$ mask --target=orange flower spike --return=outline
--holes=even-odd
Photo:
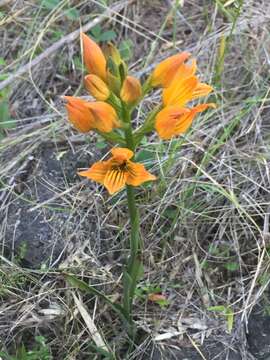
[[[92,116],[87,107],[87,102],[79,98],[74,97],[70,96],[66,96],[63,98],[67,101],[66,106],[65,104],[68,113],[68,117],[70,121],[77,130],[84,133],[89,131],[93,129],[94,127],[94,120]]]
[[[85,77],[85,87],[94,98],[101,101],[104,101],[108,99],[110,95],[110,91],[108,87],[104,81],[100,78],[94,74],[90,74]]]
[[[96,75],[99,77],[104,81],[106,81],[106,60],[104,55],[100,47],[89,37],[86,34],[82,33],[83,51],[84,62],[86,67],[90,74],[91,73]]]
[[[139,80],[134,77],[130,76],[127,76],[124,81],[120,92],[120,96],[123,101],[128,104],[131,104],[135,102],[141,97],[142,93],[142,89]]]
[[[159,86],[164,87],[168,87],[173,79],[179,67],[190,57],[190,53],[186,52],[182,52],[182,53],[177,54],[170,57],[166,59],[156,66],[151,76],[151,84],[154,88]]]
[[[94,120],[93,121],[93,125],[98,131],[106,133],[111,132],[114,128],[118,128],[121,127],[120,123],[118,119],[117,114],[113,107],[105,102],[98,101],[96,102],[91,102],[87,103],[87,107]]]
[[[167,107],[160,111],[157,116],[155,123],[155,127],[161,139],[167,140],[173,137],[184,133],[188,130],[191,125],[196,114],[205,110],[209,107],[215,108],[215,104],[211,103],[207,104],[202,104],[195,107],[191,109],[183,108],[176,106]]]
[[[112,156],[109,160],[105,161],[101,161],[94,164],[87,170],[77,173],[80,175],[96,181],[104,185],[110,194],[117,192],[123,188],[127,183],[127,185],[138,186],[147,181],[154,180],[157,178],[147,171],[142,164],[135,163],[130,160],[134,155],[132,151],[126,148],[115,148],[111,150]]]

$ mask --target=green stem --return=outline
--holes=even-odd
[[[141,256],[142,246],[140,238],[139,229],[140,225],[139,216],[138,210],[136,206],[134,186],[128,185],[126,187],[128,207],[130,222],[131,231],[130,236],[130,256],[126,268],[124,272],[124,295],[123,304],[125,311],[128,315],[132,325],[132,305],[138,281],[142,272],[142,265]],[[135,150],[135,144],[133,136],[130,118],[130,112],[125,108],[122,115],[125,117],[124,121],[127,125],[125,131],[126,147],[133,151]],[[134,326],[133,328],[133,337],[134,335]]]

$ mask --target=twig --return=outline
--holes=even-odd
[[[31,61],[24,65],[6,79],[0,83],[0,90],[11,84],[17,78],[23,74],[29,71],[30,69],[38,64],[46,58],[55,52],[64,45],[73,41],[79,37],[81,31],[86,32],[93,27],[101,22],[105,18],[109,17],[117,11],[121,11],[124,7],[126,5],[131,1],[129,0],[123,1],[118,2],[115,6],[107,10],[101,15],[93,20],[92,20],[80,28],[67,35],[63,37],[48,48],[42,53],[36,57],[33,61]]]

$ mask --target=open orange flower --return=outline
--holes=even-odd
[[[182,108],[178,106],[172,106],[166,107],[158,113],[156,119],[155,123],[155,127],[161,139],[165,140],[170,139],[174,136],[179,135],[185,133],[189,129],[196,114],[205,110],[209,107],[215,107],[215,104],[210,103],[208,104],[204,104],[198,105],[190,109],[186,108]]]
[[[106,81],[106,60],[104,55],[100,47],[89,37],[86,34],[82,33],[83,51],[84,62],[86,67],[90,74],[91,73],[96,75],[99,77],[104,81]]]
[[[115,128],[120,127],[120,125],[116,112],[112,106],[104,102],[99,101],[97,102],[88,102],[76,97],[66,96],[64,97],[67,101],[66,108],[67,108],[69,120],[74,126],[78,130],[82,132],[87,132],[91,130],[97,130],[106,133],[111,132]]]
[[[179,73],[179,79],[178,77],[174,79],[169,87],[163,90],[163,102],[164,106],[172,106],[177,105],[181,107],[185,106],[186,103],[197,98],[208,95],[213,89],[210,85],[198,82],[200,81],[196,76],[192,76],[187,78],[184,75],[183,79]]]
[[[156,66],[151,76],[151,85],[154,87],[162,86],[163,87],[168,87],[173,79],[177,71],[181,65],[182,64],[189,58],[190,54],[187,52],[184,52],[177,54],[170,57],[166,59]]]
[[[111,150],[112,156],[113,157],[106,161],[101,161],[96,163],[91,166],[88,170],[79,172],[78,174],[86,177],[104,185],[110,194],[112,194],[122,189],[126,185],[138,186],[147,181],[154,180],[157,178],[148,172],[142,164],[135,163],[130,160],[134,155],[132,151],[126,148],[115,148]]]

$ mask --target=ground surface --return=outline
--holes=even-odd
[[[127,50],[131,73],[144,78],[160,60],[178,51],[189,50],[198,60],[201,78],[214,86],[215,93],[210,100],[218,104],[217,109],[199,117],[190,133],[181,140],[161,143],[153,133],[147,145],[142,146],[137,157],[160,178],[153,187],[141,187],[137,194],[140,209],[142,233],[145,244],[145,274],[139,288],[134,311],[143,340],[129,359],[220,359],[270,359],[269,272],[269,187],[269,78],[270,50],[269,27],[270,10],[268,1],[210,1],[206,0],[156,1],[0,1],[0,89],[1,93],[0,124],[0,224],[0,351],[18,357],[23,343],[27,350],[33,350],[37,359],[87,359],[97,359],[86,320],[79,307],[83,305],[94,320],[99,332],[107,341],[108,346],[123,358],[125,329],[102,301],[69,287],[61,271],[75,274],[119,300],[122,291],[119,277],[125,257],[128,237],[127,213],[124,192],[110,198],[101,186],[82,180],[77,175],[77,169],[86,167],[106,154],[109,149],[97,135],[82,136],[68,125],[61,95],[88,95],[81,86],[83,75],[78,37],[64,38],[84,24],[90,23],[88,32],[99,40],[102,33]],[[158,92],[153,92],[144,102],[134,123],[141,123],[146,112],[159,102]],[[169,301],[165,308],[147,301],[147,295],[154,291],[162,292]],[[43,336],[42,346],[34,339]],[[100,27],[90,31],[97,20]]]

